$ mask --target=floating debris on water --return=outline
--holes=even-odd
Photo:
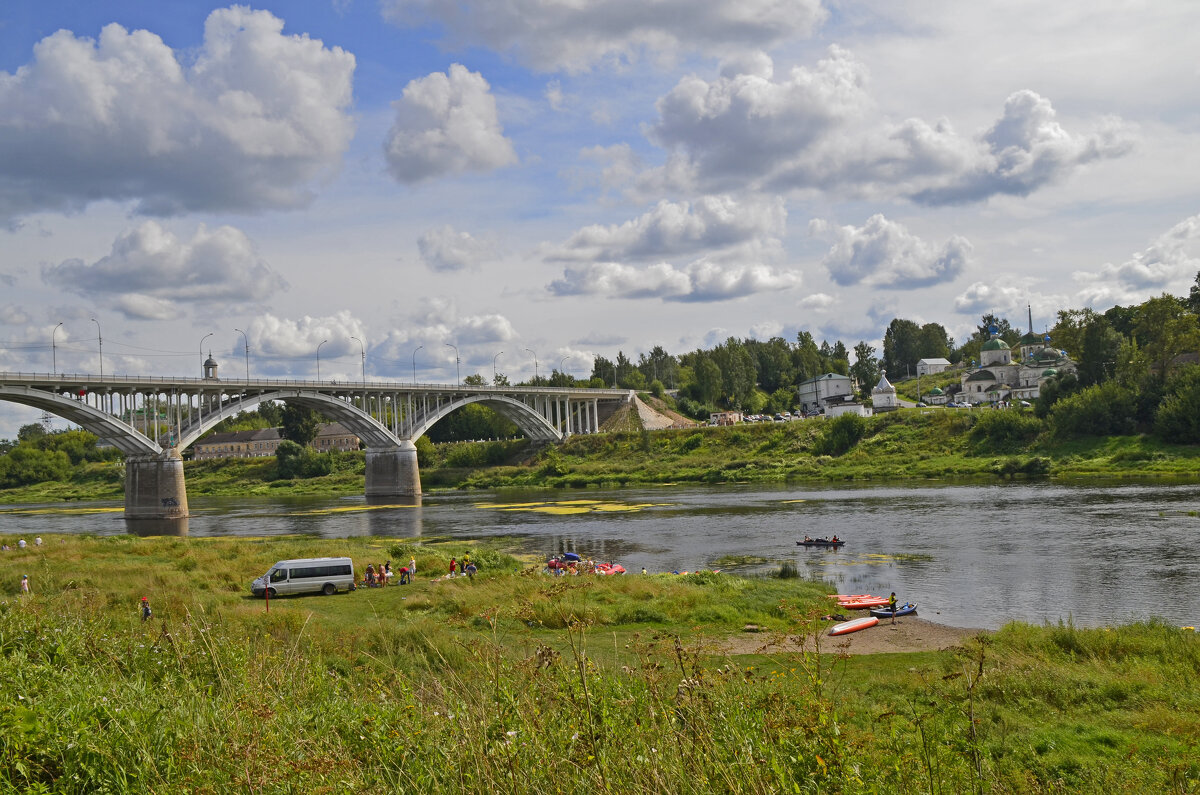
[[[516,512],[525,511],[557,515],[570,515],[592,513],[607,513],[634,512],[657,507],[669,507],[675,503],[624,503],[582,499],[565,501],[516,503],[476,503],[475,508]]]

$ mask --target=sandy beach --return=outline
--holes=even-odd
[[[824,653],[860,655],[867,654],[936,651],[961,645],[969,639],[981,634],[986,634],[988,630],[950,627],[914,616],[896,618],[893,625],[890,619],[883,619],[876,626],[846,635],[835,637],[828,636],[828,629],[837,622],[828,622],[819,640],[819,650]],[[728,639],[721,646],[722,652],[728,654],[773,654],[813,650],[813,639],[796,636],[783,637],[768,633],[747,632]]]

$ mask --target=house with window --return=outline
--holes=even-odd
[[[279,428],[215,433],[193,444],[194,460],[204,460],[216,458],[245,458],[274,456],[282,438]],[[309,446],[319,452],[359,450],[360,446],[359,438],[339,423],[321,424],[316,438]]]
[[[831,403],[843,403],[847,397],[853,399],[854,393],[852,379],[848,376],[835,373],[827,373],[807,380],[800,383],[797,388],[799,405],[802,411],[807,414],[824,410]]]
[[[926,376],[945,371],[951,367],[951,363],[946,358],[922,358],[917,363],[916,371],[918,376]]]

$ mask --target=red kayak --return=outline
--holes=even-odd
[[[831,628],[829,635],[836,636],[850,633],[878,625],[879,619],[874,617],[865,617],[837,624]]]
[[[884,597],[868,596],[844,600],[839,599],[838,606],[845,609],[865,609],[882,607],[889,605],[889,597]]]
[[[596,565],[595,569],[595,573],[599,575],[608,575],[623,574],[627,572],[620,564],[609,563],[601,563]]]

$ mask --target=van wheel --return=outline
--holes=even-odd
[[[328,595],[332,595],[336,592],[336,588],[334,584],[330,583],[326,583],[323,588],[323,593],[328,596]]]
[[[276,589],[272,588],[268,588],[267,593],[267,595],[271,598],[275,598],[277,594]]]

